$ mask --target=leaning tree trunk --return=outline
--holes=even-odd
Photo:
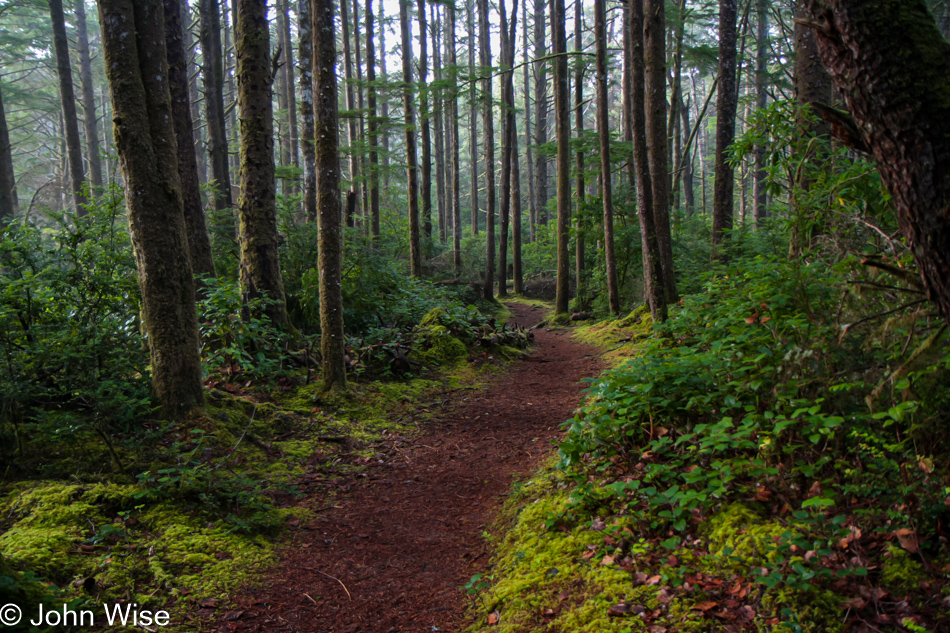
[[[208,152],[211,165],[211,175],[214,182],[214,208],[219,211],[233,207],[228,156],[228,145],[225,121],[223,93],[224,85],[219,4],[217,0],[199,0],[200,24],[199,38],[202,51],[202,70],[204,89],[205,117],[207,126]]]
[[[478,0],[479,26],[479,49],[482,78],[482,117],[484,130],[486,197],[486,266],[483,293],[485,299],[493,299],[495,255],[495,226],[494,217],[496,192],[495,187],[495,166],[492,85],[490,36],[489,29],[489,7],[488,0]]]
[[[346,388],[343,309],[341,288],[342,272],[342,252],[339,141],[337,78],[335,72],[336,56],[335,45],[333,0],[313,0],[314,66],[316,149],[319,176],[318,183],[319,231],[318,246],[319,288],[322,338],[321,343],[323,378],[323,388],[328,390]]]
[[[136,257],[145,328],[149,342],[153,388],[161,404],[163,415],[176,419],[203,402],[198,327],[193,281],[178,170],[178,155],[166,57],[162,0],[98,0],[107,78],[110,84],[115,124],[114,133],[126,185],[125,190],[130,232]]]
[[[641,0],[631,0],[628,10],[630,40],[631,104],[632,108],[631,119],[633,150],[633,160],[636,174],[638,217],[640,225],[645,297],[654,321],[665,321],[667,314],[667,297],[663,283],[664,273],[653,209],[652,181],[648,153],[646,124],[644,30],[643,4]]]
[[[379,221],[380,200],[379,195],[379,166],[377,106],[376,72],[375,68],[376,62],[374,32],[375,23],[373,13],[372,0],[366,0],[365,9],[366,33],[367,75],[369,119],[368,124],[369,158],[369,167],[367,175],[369,183],[369,222],[368,231],[371,236],[378,237],[380,228]]]
[[[950,323],[950,148],[950,80],[946,70],[950,64],[950,46],[939,32],[923,0],[869,0],[861,3],[838,0],[804,0],[804,7],[810,11],[821,60],[857,122],[893,200],[899,224],[918,264],[927,294],[946,322]]]
[[[298,17],[299,45],[298,60],[300,64],[301,118],[302,122],[301,135],[301,143],[303,159],[303,205],[305,218],[311,222],[317,222],[316,185],[316,176],[314,138],[313,50],[311,0],[298,0]]]
[[[76,31],[77,45],[80,61],[80,75],[82,87],[82,99],[83,117],[90,181],[93,196],[97,196],[103,187],[103,179],[94,88],[88,38],[85,8],[85,0],[75,0]]]
[[[12,150],[2,97],[2,90],[0,90],[0,226],[12,219],[18,211],[18,205],[15,176],[13,167]]]
[[[202,277],[215,277],[215,271],[200,192],[194,141],[188,81],[188,72],[183,37],[180,0],[164,0],[165,40],[173,120],[177,142],[178,166],[179,179],[182,192],[184,215],[193,272],[196,278],[196,287],[200,290]]]
[[[644,30],[645,89],[647,141],[653,197],[653,209],[657,238],[662,265],[662,276],[667,302],[675,302],[677,295],[672,248],[669,201],[670,187],[668,158],[666,81],[665,46],[665,0],[643,0]]]
[[[52,24],[54,52],[56,59],[65,137],[69,167],[70,185],[72,192],[73,202],[78,218],[86,214],[85,206],[87,199],[84,190],[84,182],[83,163],[74,90],[62,0],[49,0],[50,12]]]
[[[412,47],[408,3],[412,0],[400,0],[400,22],[402,39],[403,93],[406,143],[407,178],[410,240],[410,271],[413,276],[421,276],[422,270],[420,243],[419,208],[419,197],[418,193],[415,118],[414,101],[412,87]]]
[[[620,300],[614,249],[612,187],[610,175],[611,171],[610,152],[610,134],[608,124],[608,89],[606,43],[606,0],[594,0],[597,83],[597,129],[600,142],[603,210],[604,214],[604,246],[605,266],[609,308],[612,313],[620,315]]]
[[[566,314],[568,310],[569,298],[569,270],[570,266],[568,246],[570,227],[571,186],[570,181],[570,127],[568,85],[568,66],[566,54],[565,9],[564,0],[550,0],[550,7],[554,61],[555,113],[555,129],[557,145],[557,265],[555,315]]]
[[[269,317],[273,325],[284,330],[290,330],[278,255],[278,236],[276,218],[276,196],[273,129],[272,76],[269,26],[267,18],[267,0],[237,0],[237,22],[235,32],[237,67],[237,92],[241,134],[240,179],[241,193],[239,202],[240,284],[245,301],[261,298],[270,300],[261,312]]]
[[[727,233],[733,227],[734,185],[734,169],[728,161],[727,150],[734,140],[737,108],[736,71],[737,19],[737,0],[719,0],[719,81],[717,97],[717,112],[714,196],[712,226],[712,242],[714,246],[721,244]],[[714,257],[719,255],[714,247]]]

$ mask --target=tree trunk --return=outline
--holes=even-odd
[[[676,301],[677,295],[673,258],[669,206],[670,181],[668,160],[669,146],[667,138],[666,66],[665,61],[665,0],[644,0],[644,42],[646,121],[648,155],[652,185],[653,209],[657,238],[661,260],[663,285],[668,303]]]
[[[570,126],[568,84],[568,66],[566,52],[566,22],[564,0],[550,0],[550,12],[554,60],[555,114],[555,129],[557,145],[557,266],[555,315],[566,314],[568,310],[569,298],[569,269],[570,265],[568,247],[570,224],[571,187],[570,182]]]
[[[425,244],[424,248],[427,256],[431,253],[432,231],[432,209],[431,192],[432,170],[431,147],[431,128],[427,79],[428,75],[428,53],[427,44],[429,36],[426,17],[425,0],[418,0],[417,7],[417,17],[420,31],[419,42],[420,57],[418,66],[419,70],[419,92],[422,154],[421,177],[421,209]]]
[[[679,121],[679,106],[681,99],[682,85],[681,87],[682,64],[685,30],[686,0],[678,0],[674,38],[675,38],[675,47],[673,55],[672,68],[673,77],[670,93],[670,105],[667,130],[668,154],[668,164],[675,168],[679,162],[676,156],[675,148],[677,136],[675,132]],[[670,191],[671,199],[670,209],[677,209],[678,187],[672,187]],[[671,170],[670,177],[672,183],[675,177]]]
[[[715,160],[715,180],[712,227],[713,246],[721,244],[727,233],[733,227],[734,185],[734,169],[728,162],[727,152],[735,137],[735,125],[737,108],[736,71],[737,17],[737,0],[719,0],[719,80],[717,98],[716,150]],[[714,247],[714,257],[719,256]]]
[[[336,60],[333,0],[313,0],[313,7],[315,114],[317,169],[319,175],[318,182],[319,232],[318,255],[321,326],[321,347],[324,390],[346,388],[343,309],[341,286],[342,278],[342,254],[339,141],[338,108],[338,91],[335,70]]]
[[[196,288],[200,296],[202,284],[200,277],[215,277],[215,272],[210,241],[206,226],[203,206],[201,200],[193,133],[193,125],[188,87],[188,71],[183,40],[180,0],[164,0],[165,46],[166,50],[172,114],[177,143],[178,171],[183,203],[183,210],[192,269],[196,279]]]
[[[402,41],[403,89],[406,144],[407,178],[410,230],[410,271],[413,276],[421,276],[422,260],[420,246],[419,201],[417,173],[416,140],[412,69],[412,44],[409,20],[409,4],[412,0],[400,0],[400,20]]]
[[[364,120],[365,105],[364,100],[364,87],[362,65],[361,40],[359,25],[359,13],[360,5],[359,0],[353,0],[353,18],[355,26],[354,33],[355,66],[357,80],[356,93],[359,112],[357,120],[359,129],[358,136],[360,150],[358,156],[359,172],[362,176],[359,183],[362,221],[365,226],[367,220],[369,201],[368,182],[366,176],[366,162],[364,156],[366,144],[366,128]]]
[[[484,131],[485,158],[486,202],[486,268],[483,291],[484,299],[492,299],[494,290],[495,242],[495,224],[494,217],[496,192],[495,187],[495,170],[493,110],[490,35],[489,28],[489,9],[488,0],[478,0],[479,24],[479,49],[482,78],[482,116]]]
[[[289,9],[289,0],[280,0],[279,10],[284,17],[282,30],[280,36],[285,53],[284,58],[286,69],[285,100],[288,110],[288,133],[290,148],[290,165],[295,168],[299,168],[298,120],[295,87],[294,58],[290,28]],[[292,181],[291,194],[296,195],[300,192],[296,177]]]
[[[195,144],[193,149],[196,155],[196,159],[199,181],[202,185],[206,184],[208,179],[207,168],[207,157],[203,138],[200,100],[203,98],[198,89],[198,78],[199,74],[196,63],[197,53],[196,41],[191,30],[192,19],[186,3],[181,19],[185,46],[188,57],[187,62],[187,71],[189,79],[189,92]],[[108,157],[108,140],[104,132],[104,146]]]
[[[374,238],[378,237],[380,229],[379,212],[379,158],[378,145],[379,141],[377,113],[377,95],[375,66],[376,62],[374,32],[375,24],[373,12],[372,0],[366,0],[365,11],[367,59],[367,72],[369,119],[368,125],[369,145],[369,168],[367,176],[369,180],[369,234]]]
[[[223,93],[224,77],[221,43],[221,32],[218,0],[199,0],[199,7],[201,24],[200,35],[200,43],[202,51],[202,69],[204,88],[205,115],[208,133],[208,152],[215,192],[214,201],[214,208],[219,211],[232,208],[233,204],[229,167],[228,145],[225,122]]]
[[[313,75],[313,44],[311,0],[298,0],[298,15],[300,80],[302,132],[303,178],[303,198],[304,214],[308,221],[317,222],[315,146]]]
[[[11,220],[18,211],[18,202],[12,155],[12,150],[2,97],[2,90],[0,90],[0,226]]]
[[[236,49],[238,108],[240,115],[241,145],[240,172],[241,192],[239,203],[240,233],[240,284],[245,301],[265,297],[271,301],[263,310],[275,327],[285,330],[290,329],[278,256],[278,236],[276,220],[276,187],[275,180],[271,59],[269,26],[267,18],[267,0],[237,0]]]
[[[655,221],[651,169],[648,154],[646,122],[644,30],[644,5],[642,0],[631,0],[628,10],[630,41],[631,100],[632,110],[631,117],[633,153],[637,184],[638,217],[640,225],[645,297],[654,321],[665,321],[667,314],[667,297],[663,282],[664,274]]]
[[[76,24],[77,48],[80,60],[80,74],[82,86],[82,99],[83,117],[90,182],[92,196],[98,196],[103,186],[103,180],[93,78],[88,39],[85,6],[85,0],[74,0]]]
[[[285,28],[286,16],[282,9],[282,0],[275,0],[277,45],[273,55],[279,51],[278,68],[274,90],[277,104],[279,118],[276,129],[279,145],[279,166],[287,168],[291,163],[291,148],[289,126],[289,106],[286,87],[289,79],[287,71],[287,58],[282,35]],[[286,179],[283,179],[281,185],[282,193],[287,194],[289,190]],[[225,51],[228,51],[228,37],[227,22],[225,22]],[[239,0],[231,0],[235,2]]]
[[[683,147],[682,172],[683,194],[684,207],[688,216],[692,215],[695,209],[694,176],[694,162],[693,157],[694,153],[688,142],[691,131],[690,118],[690,104],[688,98],[685,104],[682,100],[682,90],[679,110],[681,118],[681,131],[683,139],[682,143]]]
[[[612,193],[610,151],[610,136],[608,120],[608,85],[606,47],[607,42],[606,31],[606,0],[595,0],[595,29],[597,80],[597,127],[600,145],[602,182],[602,195],[604,218],[604,251],[609,310],[613,313],[619,315],[621,309],[614,248]]]
[[[356,107],[354,89],[355,82],[350,41],[350,21],[348,13],[348,0],[340,0],[340,20],[343,36],[343,54],[344,68],[347,133],[349,156],[349,195],[356,196],[359,174],[357,144],[357,130]],[[346,215],[346,224],[350,227],[355,226],[354,210],[348,205]]]
[[[548,103],[547,88],[548,88],[547,71],[549,62],[543,59],[547,56],[547,46],[545,40],[545,13],[544,0],[535,0],[534,39],[534,54],[535,60],[533,64],[534,71],[535,111],[535,171],[536,223],[547,225],[548,217],[547,205],[548,199],[547,187],[548,179],[548,157],[542,153],[540,148],[547,143]],[[539,10],[538,4],[542,5]]]
[[[222,0],[223,30],[224,39],[223,48],[223,79],[225,127],[229,145],[228,157],[229,171],[232,177],[236,175],[236,180],[232,178],[231,185],[231,197],[234,198],[236,191],[239,195],[240,179],[240,145],[241,141],[237,119],[237,91],[235,83],[236,69],[236,53],[235,46],[231,44],[232,26],[236,26],[237,20],[237,13],[236,0]],[[234,9],[233,13],[228,6],[228,2]],[[280,98],[284,98],[281,92]]]
[[[918,265],[927,294],[945,321],[950,324],[950,203],[950,91],[950,78],[945,71],[950,63],[950,46],[939,32],[923,0],[876,0],[860,3],[807,0],[803,3],[819,28],[815,31],[820,57],[860,128],[895,205],[898,222]]]
[[[445,244],[447,236],[445,164],[446,149],[443,93],[444,95],[441,49],[441,23],[434,4],[429,6],[431,11],[430,20],[432,28],[434,76],[436,83],[439,87],[433,94],[433,108],[435,120],[435,130],[437,202],[439,239],[441,244]]]
[[[576,167],[576,183],[577,209],[575,217],[575,235],[576,253],[575,257],[576,295],[580,296],[584,294],[585,247],[584,238],[584,229],[582,219],[582,210],[586,195],[584,167],[584,154],[579,148],[575,155]],[[582,39],[582,22],[583,0],[575,0],[574,40],[576,56],[574,60],[575,70],[574,86],[575,98],[574,106],[575,114],[575,128],[578,141],[582,142],[584,132],[583,113],[584,100],[583,95],[584,67],[582,55],[583,50]]]
[[[479,218],[478,185],[478,142],[477,107],[474,54],[475,50],[474,0],[467,0],[466,5],[468,33],[469,87],[469,102],[470,106],[469,113],[470,139],[470,168],[471,172],[470,179],[471,191],[470,195],[471,227],[471,235],[476,238],[478,234]]]
[[[110,84],[115,124],[115,137],[126,185],[125,190],[130,232],[136,257],[145,329],[148,335],[153,388],[161,404],[161,415],[177,419],[203,402],[195,294],[179,179],[177,145],[174,127],[164,37],[162,0],[98,0],[107,78]]]
[[[527,0],[523,0],[522,5],[522,40],[523,62],[523,88],[525,124],[524,141],[526,152],[527,179],[529,194],[529,216],[528,220],[529,236],[529,241],[534,241],[535,237],[537,214],[537,199],[535,194],[534,169],[532,141],[531,106],[530,75],[528,62],[530,53],[528,42]]]
[[[85,205],[87,201],[84,185],[82,150],[78,128],[78,121],[65,23],[62,0],[49,0],[50,12],[52,24],[54,52],[56,59],[64,127],[64,133],[68,158],[71,193],[77,217],[83,217],[86,213]]]
[[[512,226],[513,248],[512,258],[513,264],[513,292],[518,295],[523,294],[522,240],[522,199],[520,177],[520,165],[515,114],[511,114],[511,154],[512,158],[511,163]]]
[[[500,231],[498,285],[498,297],[507,297],[508,239],[512,198],[511,178],[512,174],[512,162],[518,159],[512,152],[512,142],[515,131],[514,97],[513,78],[514,38],[517,16],[517,0],[514,0],[510,29],[504,0],[500,0],[499,10],[501,19],[502,113],[502,166],[501,182]]]
[[[756,108],[762,110],[766,107],[768,96],[767,92],[768,74],[767,70],[769,29],[768,16],[769,0],[757,0],[756,10],[757,20],[757,38],[755,79],[756,97]],[[755,147],[754,162],[754,175],[753,194],[754,202],[753,215],[756,225],[761,226],[767,216],[766,159],[766,147],[763,143]]]
[[[457,8],[447,4],[448,32],[446,39],[448,63],[450,68],[451,89],[450,98],[447,103],[449,122],[448,129],[450,137],[451,153],[451,195],[454,267],[458,277],[461,273],[461,212],[460,199],[461,195],[460,184],[460,131],[459,127],[457,46],[456,41],[456,14]]]
[[[383,187],[388,189],[389,185],[390,172],[389,168],[390,162],[390,140],[387,126],[389,125],[389,93],[385,92],[381,106],[381,118],[385,126],[381,132],[382,138]],[[389,78],[387,70],[387,52],[385,42],[385,28],[380,27],[380,62],[382,75],[384,80],[388,81]],[[381,25],[385,24],[384,17],[384,5],[383,0],[379,0],[378,20]],[[379,233],[378,228],[373,235],[378,237]]]

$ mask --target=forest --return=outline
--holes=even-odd
[[[361,632],[939,632],[950,626],[950,295],[950,0],[80,0],[0,0],[0,629],[20,630]]]

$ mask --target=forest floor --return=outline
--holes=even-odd
[[[596,349],[572,341],[570,330],[537,329],[530,355],[496,376],[481,391],[458,391],[448,396],[441,412],[418,437],[391,439],[367,466],[354,474],[347,494],[330,507],[320,510],[309,524],[298,526],[282,550],[278,563],[261,586],[236,599],[238,603],[207,628],[225,633],[240,631],[276,631],[334,633],[449,632],[463,629],[467,603],[463,586],[490,562],[484,535],[514,482],[530,474],[555,450],[551,443],[559,436],[559,424],[571,416],[580,399],[583,378],[596,375],[604,368]],[[515,303],[509,305],[513,315],[509,322],[531,328],[543,319],[544,309]]]

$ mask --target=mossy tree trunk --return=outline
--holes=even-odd
[[[575,154],[575,195],[577,200],[575,218],[575,262],[576,296],[584,296],[585,245],[582,209],[586,195],[586,184],[584,170],[584,154],[581,148],[584,131],[584,93],[583,88],[585,64],[583,60],[582,30],[583,26],[583,0],[575,0],[574,31],[574,48],[576,55],[574,61],[574,101],[575,133],[578,140],[578,149]]]
[[[512,145],[514,126],[513,58],[514,54],[513,39],[517,13],[517,0],[514,0],[511,22],[511,31],[509,31],[508,19],[504,0],[500,0],[499,9],[501,20],[501,55],[500,64],[502,68],[502,111],[501,116],[502,128],[501,151],[501,193],[499,238],[498,297],[507,297],[507,283],[508,243],[512,198],[511,179],[513,158]]]
[[[205,116],[207,125],[208,153],[211,166],[211,175],[215,183],[214,208],[219,211],[233,207],[230,178],[227,135],[225,122],[223,92],[224,88],[224,75],[222,53],[220,16],[218,0],[199,0],[200,28],[199,38],[202,51],[202,73],[204,89]]]
[[[12,150],[2,97],[2,89],[0,89],[0,225],[10,220],[18,212],[18,205],[15,176],[13,167]]]
[[[923,0],[869,0],[860,3],[837,0],[804,0],[806,19],[813,20],[820,58],[862,131],[895,206],[898,222],[918,264],[927,294],[944,320],[950,323],[950,95],[950,44],[943,38]]]
[[[570,227],[571,184],[570,179],[570,128],[568,84],[568,64],[566,54],[566,46],[565,5],[564,0],[550,0],[550,16],[552,31],[554,62],[555,132],[557,147],[557,263],[555,315],[568,313],[570,264],[568,246]]]
[[[301,142],[303,161],[303,195],[304,217],[311,222],[317,222],[315,154],[314,135],[313,55],[312,21],[311,12],[311,0],[298,0],[299,61],[300,65],[301,112]]]
[[[99,0],[99,11],[106,68],[110,86],[115,124],[114,135],[124,176],[131,237],[136,257],[145,328],[149,338],[153,388],[161,404],[163,415],[174,418],[203,403],[195,294],[178,168],[178,155],[166,58],[163,0]]]
[[[74,89],[62,0],[49,0],[53,37],[53,45],[59,82],[59,87],[63,120],[63,127],[67,152],[70,184],[73,202],[78,218],[87,214],[84,206],[87,200],[84,190],[84,177],[83,162]]]
[[[492,54],[490,45],[489,0],[477,0],[479,25],[479,49],[481,72],[481,90],[482,120],[484,132],[485,158],[486,216],[486,266],[483,293],[484,299],[492,299],[494,294],[495,241],[495,210],[496,192],[495,179],[494,114],[492,91]]]
[[[319,214],[318,260],[321,325],[322,334],[321,345],[324,388],[328,390],[346,388],[343,309],[341,289],[342,265],[342,244],[338,108],[338,89],[335,71],[336,60],[333,0],[313,0],[315,141],[317,165],[317,198]]]
[[[278,236],[276,218],[276,189],[275,180],[272,91],[272,73],[266,0],[238,0],[236,34],[238,108],[240,113],[241,148],[240,171],[241,193],[239,202],[240,282],[245,301],[265,296],[271,300],[264,311],[276,327],[288,330],[289,325],[278,256]]]
[[[416,144],[415,112],[412,85],[412,44],[409,20],[409,4],[412,0],[400,0],[400,22],[402,42],[403,92],[406,145],[406,153],[410,244],[410,271],[413,276],[421,276],[421,262],[419,212],[419,204]]]
[[[196,285],[200,292],[200,277],[215,277],[215,272],[210,241],[206,227],[204,211],[201,199],[193,130],[189,90],[187,60],[184,47],[180,0],[164,0],[165,39],[174,124],[177,141],[178,167],[192,270],[196,278]]]
[[[608,294],[608,304],[611,312],[620,315],[620,300],[614,248],[613,211],[610,153],[610,135],[608,119],[608,91],[606,38],[606,0],[595,0],[594,16],[595,20],[596,66],[597,128],[601,154],[602,190],[605,270]]]

